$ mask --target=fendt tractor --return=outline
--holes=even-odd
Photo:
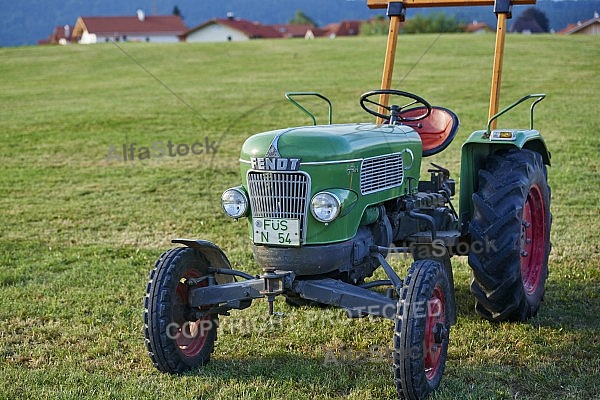
[[[551,221],[550,192],[546,176],[551,157],[539,132],[533,129],[534,108],[546,95],[529,94],[498,112],[499,91],[506,25],[513,5],[534,4],[536,0],[407,0],[403,1],[367,0],[370,8],[387,8],[390,24],[381,89],[365,92],[358,101],[363,110],[377,118],[374,122],[317,125],[314,115],[297,100],[302,96],[314,96],[327,102],[331,114],[331,102],[323,95],[312,92],[286,93],[286,97],[315,120],[312,126],[293,127],[255,134],[245,141],[240,154],[241,185],[225,190],[221,198],[223,212],[233,219],[247,219],[254,258],[263,273],[255,275],[232,269],[226,255],[217,245],[205,240],[178,239],[171,241],[180,245],[165,252],[157,261],[147,284],[144,318],[146,344],[152,362],[161,371],[177,374],[207,364],[214,349],[219,316],[251,306],[254,299],[266,298],[271,314],[276,296],[283,296],[292,305],[336,306],[345,309],[349,317],[379,316],[393,321],[393,380],[400,398],[422,399],[438,387],[444,371],[451,327],[457,319],[451,255],[466,255],[472,270],[471,288],[477,313],[489,321],[524,321],[538,313],[547,279]],[[420,179],[422,159],[443,151],[456,135],[460,119],[448,108],[431,105],[426,99],[412,93],[390,89],[399,26],[407,8],[415,7],[493,5],[498,22],[489,114],[486,128],[472,133],[462,147],[458,209],[452,204],[456,186],[447,169],[433,163],[425,181]],[[524,102],[530,105],[530,127],[515,129],[497,129],[498,118]],[[409,252],[414,260],[403,279],[386,258],[392,249]],[[369,279],[380,266],[388,279]]]

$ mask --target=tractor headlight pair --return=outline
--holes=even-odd
[[[236,219],[245,216],[248,209],[248,201],[246,196],[244,192],[239,188],[230,188],[225,191],[222,195],[221,199],[222,207],[226,214],[230,217]]]
[[[313,197],[310,204],[311,214],[319,221],[325,223],[331,222],[340,215],[341,207],[341,201],[337,196],[329,192],[320,192]]]
[[[311,213],[319,222],[327,223],[332,221],[339,216],[342,207],[340,199],[335,194],[328,192],[320,192],[313,197],[310,204]],[[240,218],[246,215],[248,210],[248,199],[244,191],[239,187],[235,187],[226,190],[222,195],[221,200],[222,208],[229,217],[236,219]]]

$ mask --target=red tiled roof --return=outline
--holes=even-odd
[[[561,34],[571,34],[583,29],[595,23],[600,23],[600,18],[594,18],[589,20],[575,24],[570,24],[565,28],[562,30],[558,32]]]
[[[43,39],[39,41],[38,40],[38,44],[55,44],[59,43],[61,39],[65,39],[67,42],[71,40],[71,34],[73,30],[73,26],[66,25],[64,26],[56,26],[51,35],[47,39]],[[69,30],[67,35],[65,30],[65,26],[67,26]]]
[[[216,24],[223,25],[246,34],[250,38],[280,38],[284,36],[281,33],[271,26],[266,26],[257,22],[253,22],[243,19],[217,18],[208,21],[193,28],[186,32],[183,36],[187,36],[192,33],[202,29],[210,25]]]
[[[168,16],[145,16],[142,22],[137,16],[94,17],[80,17],[88,32],[99,35],[128,34],[171,34],[178,35],[182,34],[186,31],[186,27],[179,16],[170,15]]]
[[[292,37],[304,37],[309,30],[315,34],[315,30],[318,30],[313,25],[307,24],[277,24],[271,25],[274,29],[278,31],[282,36],[287,38]]]
[[[465,32],[471,33],[480,31],[484,30],[485,31],[491,31],[492,29],[486,23],[480,22],[475,22],[468,24],[465,29]]]
[[[56,26],[52,35],[52,40],[53,42],[57,42],[61,39],[65,39],[68,41],[71,37],[71,33],[73,29],[73,26],[68,26],[68,32],[65,31],[65,26]]]
[[[568,24],[568,26],[567,27],[563,29],[558,32],[560,34],[565,34],[569,33],[573,30],[579,26],[576,24]]]

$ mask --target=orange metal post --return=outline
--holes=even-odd
[[[489,115],[488,119],[490,118],[498,112],[502,71],[505,39],[507,20],[508,15],[505,13],[499,13],[498,16],[495,49],[491,90],[490,98]],[[491,129],[495,129],[497,124],[497,120],[493,120],[491,125]]]
[[[390,24],[387,43],[381,87],[381,89],[390,89],[392,80],[395,56],[397,44],[397,40],[400,27],[400,23],[402,19],[401,16],[395,15],[390,17]],[[389,95],[383,94],[380,96],[379,103],[388,106]],[[383,123],[383,119],[378,117],[377,120],[377,124]],[[384,109],[380,107],[378,112],[384,113]]]
[[[496,35],[496,39],[492,81],[489,111],[490,118],[498,112],[503,59],[507,20],[510,16],[510,7],[514,5],[535,4],[537,0],[367,0],[368,7],[374,9],[379,9],[388,7],[388,14],[390,17],[390,27],[388,37],[385,61],[381,89],[389,89],[391,85],[396,48],[400,22],[403,18],[403,16],[389,15],[390,2],[401,3],[402,8],[458,6],[472,6],[493,5],[497,14],[498,24]],[[387,106],[388,102],[388,95],[380,95],[379,103]],[[495,129],[497,121],[493,121],[491,128]],[[383,123],[382,119],[378,118],[376,123]],[[381,106],[378,112],[383,113]],[[499,10],[495,9],[500,5]]]

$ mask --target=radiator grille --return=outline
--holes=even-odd
[[[361,192],[363,195],[395,187],[402,185],[403,179],[403,163],[401,153],[387,155],[364,159],[361,166]]]
[[[310,181],[308,175],[302,173],[264,172],[250,171],[247,176],[249,197],[253,216],[260,218],[293,218],[301,220],[301,230],[304,231],[304,226],[307,209],[310,186]]]

